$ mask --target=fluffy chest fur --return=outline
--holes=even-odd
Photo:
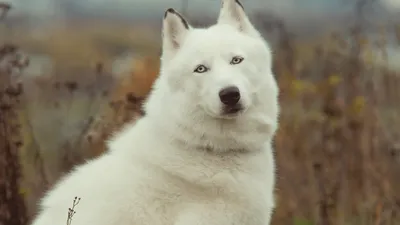
[[[215,224],[263,224],[269,217],[274,206],[273,195],[275,176],[275,169],[271,147],[267,142],[263,150],[255,152],[234,152],[218,154],[197,149],[187,149],[181,144],[169,139],[167,135],[158,135],[157,142],[148,140],[145,133],[154,135],[155,131],[150,131],[146,125],[144,130],[140,130],[140,135],[134,135],[142,125],[138,123],[130,135],[123,136],[113,142],[112,148],[119,150],[112,154],[117,154],[122,158],[135,161],[132,165],[132,170],[146,171],[145,176],[143,172],[134,173],[143,175],[138,178],[134,178],[136,185],[136,189],[140,188],[142,195],[137,196],[143,204],[141,210],[149,210],[161,217],[154,216],[158,220],[153,222],[161,221],[165,218],[175,220],[174,224],[181,220],[195,220],[191,222],[182,224],[195,224],[199,221],[205,220],[203,224],[214,224],[213,221],[220,221]],[[133,142],[140,147],[140,151],[132,151],[125,147],[126,151],[120,151],[126,146],[132,146]],[[129,130],[124,132],[129,135]]]

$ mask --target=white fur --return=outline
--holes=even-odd
[[[62,225],[66,223],[68,208],[75,196],[81,197],[81,202],[74,208],[77,212],[72,221],[72,225],[247,225],[268,225],[274,206],[275,165],[271,144],[278,122],[278,89],[271,70],[271,53],[269,47],[250,23],[241,7],[233,0],[225,0],[217,24],[207,29],[185,28],[184,22],[177,13],[169,11],[164,19],[163,38],[163,52],[160,75],[145,106],[146,115],[135,123],[127,126],[109,143],[109,152],[78,167],[54,186],[42,200],[39,214],[32,225]],[[218,93],[221,89],[234,84],[240,89],[243,111],[233,116],[227,116],[222,113]],[[209,71],[202,73],[193,72],[199,63],[208,67]],[[239,64],[230,65],[231,58],[239,55],[245,59]]]

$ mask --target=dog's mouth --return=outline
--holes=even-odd
[[[243,112],[243,107],[239,104],[232,106],[225,106],[223,109],[223,115],[234,115],[240,113],[242,110]]]
[[[221,117],[223,118],[230,119],[234,118],[238,116],[244,111],[244,107],[240,104],[237,104],[233,106],[224,106],[222,109]]]
[[[210,110],[206,107],[204,107],[205,112],[210,116],[216,119],[235,119],[246,111],[246,107],[245,107],[241,104],[237,104],[233,106],[224,106],[218,111],[220,112],[214,112]]]

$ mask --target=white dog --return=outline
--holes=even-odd
[[[65,225],[68,210],[75,196],[82,197],[76,208],[71,225],[269,225],[274,205],[275,165],[271,143],[278,125],[278,88],[271,69],[271,50],[246,16],[242,6],[237,0],[224,0],[217,24],[205,29],[192,28],[184,18],[171,8],[166,11],[163,23],[163,50],[160,75],[145,105],[146,115],[135,123],[125,127],[109,144],[109,152],[78,167],[58,183],[43,199],[40,212],[32,225]]]

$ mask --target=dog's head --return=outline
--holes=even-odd
[[[148,114],[170,111],[178,118],[190,117],[193,123],[207,123],[207,121],[229,123],[249,117],[265,116],[275,123],[278,115],[278,89],[272,71],[272,58],[271,51],[268,45],[251,23],[245,13],[242,4],[237,0],[223,0],[222,6],[217,23],[209,28],[194,28],[177,12],[173,9],[167,9],[163,22],[163,46],[160,75],[145,108]]]

